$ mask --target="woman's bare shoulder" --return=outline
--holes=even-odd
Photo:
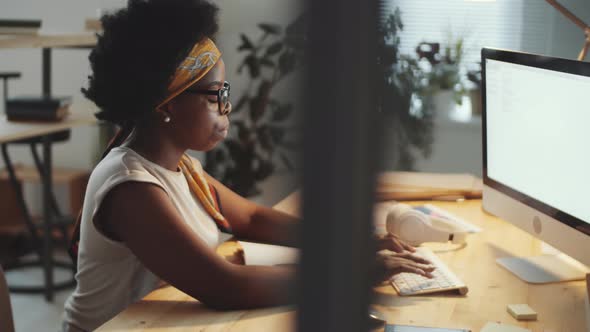
[[[106,194],[94,217],[93,221],[99,231],[113,240],[121,241],[126,237],[125,230],[137,227],[136,223],[140,220],[144,220],[144,222],[157,222],[157,220],[153,220],[158,211],[171,208],[167,205],[172,205],[168,196],[164,190],[158,185],[149,182],[127,181],[115,186]]]

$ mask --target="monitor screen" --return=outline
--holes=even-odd
[[[485,84],[484,103],[484,182],[491,187],[543,212],[580,231],[587,231],[590,224],[590,204],[587,197],[590,186],[590,155],[588,146],[590,142],[590,81],[588,65],[575,61],[515,53],[504,54],[490,51],[491,56],[482,56]],[[581,64],[587,70],[579,70]]]
[[[584,107],[590,100],[590,77],[583,76],[499,61],[486,59],[487,89],[487,146],[488,152],[487,176],[514,189],[582,220],[590,221],[590,204],[586,199],[590,185],[590,155],[588,147],[590,140],[590,107]]]

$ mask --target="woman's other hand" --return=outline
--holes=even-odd
[[[377,269],[377,282],[383,282],[388,280],[395,275],[404,272],[406,272],[418,274],[428,278],[432,278],[431,272],[435,269],[431,262],[410,252],[403,252],[399,253],[395,252],[389,252],[384,250],[377,253],[376,259]]]
[[[377,238],[377,250],[388,250],[393,251],[397,253],[403,253],[404,251],[415,252],[415,247],[406,243],[397,236],[392,234],[387,234],[387,235]]]

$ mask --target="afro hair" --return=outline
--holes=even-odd
[[[97,35],[99,41],[89,56],[92,73],[88,78],[88,88],[82,88],[83,94],[101,109],[95,116],[99,119],[121,125],[134,122],[154,110],[160,101],[165,98],[168,85],[178,65],[188,54],[195,43],[206,37],[212,38],[218,29],[217,18],[218,8],[210,2],[201,0],[129,0],[127,7],[105,15],[101,19],[103,30],[102,34]]]

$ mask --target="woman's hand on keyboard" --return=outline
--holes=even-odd
[[[377,239],[377,246],[378,250],[388,250],[393,251],[398,253],[402,253],[405,251],[415,252],[416,249],[412,246],[408,244],[403,241],[397,236],[392,234],[389,234],[384,236]]]
[[[380,282],[387,281],[394,275],[405,272],[414,273],[428,278],[432,278],[431,272],[434,271],[434,266],[432,266],[430,261],[409,252],[396,253],[395,252],[379,251],[376,256],[377,272],[377,281]]]

